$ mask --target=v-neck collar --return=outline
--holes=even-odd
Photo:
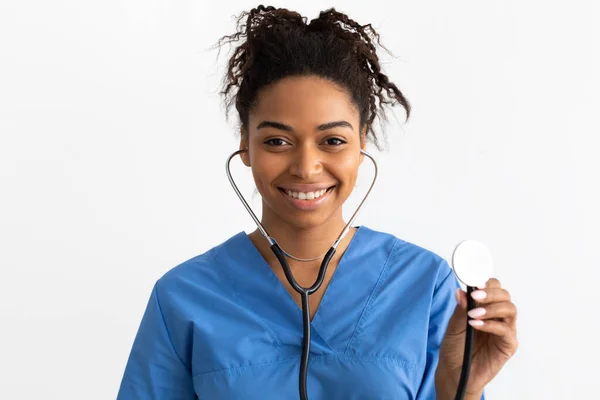
[[[292,340],[295,344],[302,335],[302,311],[286,288],[266,261],[246,233],[242,231],[230,239],[224,251],[229,272],[228,276],[237,293],[252,311],[270,326],[279,335],[282,342]],[[364,252],[359,250],[368,242],[369,229],[363,226],[358,226],[338,264],[325,291],[311,323],[313,334],[313,344],[316,340],[315,332],[323,341],[325,348],[344,348],[351,335],[369,296],[376,285],[376,279],[369,279],[372,274],[368,274],[365,282],[359,269],[367,267],[360,259]],[[345,343],[333,343],[340,334],[340,330],[344,331]]]
[[[268,275],[276,281],[276,290],[278,295],[285,298],[285,302],[294,306],[301,321],[302,321],[302,310],[295,301],[287,289],[256,247],[248,235],[244,235],[247,242],[252,249],[251,252],[255,254],[253,258],[260,260],[257,263],[262,272]],[[344,267],[346,256],[351,253],[354,246],[355,240],[361,231],[361,227],[357,226],[354,234],[339,261],[337,266],[332,275],[323,295],[319,306],[314,314],[312,321],[313,326],[315,325],[315,321],[320,317],[320,311],[326,298],[330,297],[329,292],[336,279],[336,276],[344,272],[338,273],[338,271]]]

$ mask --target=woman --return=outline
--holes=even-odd
[[[372,124],[385,105],[400,104],[410,115],[410,104],[380,68],[374,42],[379,38],[370,25],[362,26],[331,8],[309,23],[296,12],[260,6],[240,16],[239,32],[223,39],[242,42],[229,61],[223,93],[229,105],[235,103],[241,123],[241,160],[250,168],[262,200],[262,224],[286,252],[299,258],[313,258],[325,253],[345,226],[341,208],[355,186],[367,139],[378,143]],[[246,235],[243,231],[205,253],[182,263],[159,279],[152,292],[125,371],[118,399],[297,399],[299,361],[302,342],[301,298],[290,286],[276,257],[259,231]],[[467,299],[446,262],[436,254],[390,235],[363,226],[350,228],[330,263],[322,286],[310,299],[312,341],[307,383],[309,399],[453,399],[459,380],[463,354]],[[466,399],[482,399],[484,388],[516,350],[516,310],[507,291],[494,278],[472,295],[480,304],[472,313],[476,331],[473,359]],[[322,259],[304,263],[287,258],[294,276],[302,286],[314,283]]]

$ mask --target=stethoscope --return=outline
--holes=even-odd
[[[330,248],[324,255],[308,259],[297,258],[284,251],[274,238],[270,236],[249,205],[235,183],[230,170],[230,162],[236,156],[249,150],[245,148],[236,151],[227,158],[226,165],[226,174],[235,192],[256,224],[259,231],[264,236],[281,265],[287,280],[290,284],[301,296],[303,323],[303,338],[299,379],[299,394],[301,400],[308,400],[307,389],[307,373],[310,350],[310,319],[309,296],[317,291],[322,285],[328,265],[335,253],[338,246],[349,230],[372,190],[378,175],[378,166],[374,158],[367,151],[361,150],[362,154],[371,160],[374,166],[374,176],[371,185],[354,213]],[[485,247],[474,241],[464,241],[459,244],[455,250],[452,259],[453,267],[459,278],[465,284],[465,279],[471,283],[475,282],[472,287],[467,285],[468,300],[468,311],[476,307],[476,303],[470,295],[477,285],[487,281],[489,277],[482,281],[481,270],[478,266],[478,262],[485,259]],[[313,285],[309,287],[302,287],[295,279],[286,260],[286,256],[292,259],[302,262],[313,261],[323,257],[317,278]],[[467,327],[464,356],[461,377],[455,399],[462,400],[465,393],[470,369],[474,331],[471,325],[467,323]]]

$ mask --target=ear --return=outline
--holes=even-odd
[[[240,139],[239,150],[246,149],[248,149],[248,134],[245,128],[241,126],[240,131]],[[239,154],[242,161],[247,167],[251,166],[249,154],[248,150]]]

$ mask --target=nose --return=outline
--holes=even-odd
[[[320,151],[312,146],[300,146],[295,150],[290,166],[290,174],[294,175],[304,180],[308,180],[312,177],[321,173],[322,173],[323,169]]]

